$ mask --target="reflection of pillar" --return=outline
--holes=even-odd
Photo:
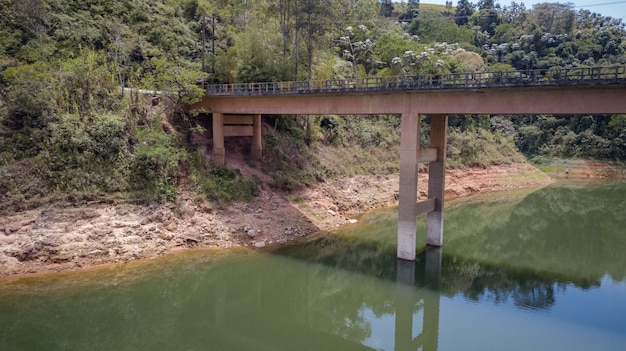
[[[395,305],[395,351],[413,351],[417,350],[413,346],[413,318],[417,304],[415,300],[419,296],[414,293],[415,275],[415,262],[399,259],[398,258],[397,263],[396,281],[397,289]]]
[[[442,254],[441,248],[436,247],[434,248],[429,248],[424,252],[425,258],[425,285],[438,289],[441,278]]]
[[[424,298],[424,318],[423,322],[424,328],[423,351],[438,351],[438,345],[439,324],[440,312],[440,289],[441,275],[442,253],[441,248],[432,248],[425,251],[425,282],[430,289]]]
[[[252,149],[252,159],[258,161],[262,160],[262,146],[261,123],[261,115],[253,115],[253,126]]]
[[[416,267],[416,262],[397,259],[397,276],[395,307],[395,338],[394,342],[396,351],[414,351],[420,349],[424,351],[437,351],[438,345],[440,306],[440,288],[442,256],[440,248],[431,248],[425,252],[424,266],[418,264],[418,268],[423,266],[425,281],[423,286],[421,281],[416,285],[424,287],[418,290],[415,285]],[[420,300],[422,300],[423,315],[422,330],[415,338],[413,335],[413,320],[420,310]]]
[[[431,123],[430,148],[437,148],[437,160],[429,163],[429,181],[428,198],[436,198],[435,207],[434,211],[428,213],[427,218],[427,244],[434,246],[442,246],[443,242],[444,206],[445,170],[448,115],[431,115]]]
[[[213,112],[212,126],[213,132],[213,160],[218,164],[223,165],[225,162],[224,134],[224,118],[222,113]]]
[[[397,260],[397,264],[396,281],[397,283],[402,284],[409,286],[414,286],[415,282],[415,262],[408,261],[404,260]]]
[[[400,170],[398,222],[397,257],[406,260],[414,261],[416,254],[416,212],[417,190],[417,155],[419,144],[419,115],[409,108],[402,113],[401,120]]]

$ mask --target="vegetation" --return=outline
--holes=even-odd
[[[19,209],[48,197],[71,195],[76,200],[110,193],[161,201],[174,199],[181,184],[189,184],[210,199],[245,199],[257,193],[258,181],[247,181],[235,173],[208,165],[205,160],[197,161],[187,139],[198,121],[184,112],[182,107],[202,95],[197,81],[223,82],[299,80],[434,73],[539,69],[549,74],[550,69],[626,64],[626,33],[622,20],[572,8],[572,4],[544,3],[529,9],[522,4],[499,5],[492,0],[481,0],[476,5],[463,0],[443,6],[371,0],[282,0],[237,2],[226,0],[88,0],[0,0],[0,193],[3,199],[0,209]],[[394,116],[269,116],[265,118],[265,170],[272,175],[274,186],[292,189],[334,177],[363,173],[396,172],[400,120]],[[485,165],[522,160],[520,154],[624,160],[626,156],[626,116],[450,116],[449,160],[451,166]],[[163,100],[142,97],[128,87],[162,92]],[[428,117],[423,120],[423,143],[427,143]]]

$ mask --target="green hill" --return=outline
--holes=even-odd
[[[196,83],[203,79],[215,82],[339,79],[357,76],[406,75],[490,70],[539,69],[546,75],[554,68],[625,65],[626,33],[622,21],[575,9],[569,4],[547,4],[528,9],[518,5],[496,7],[492,1],[481,1],[478,8],[464,6],[446,7],[408,1],[405,6],[374,0],[245,1],[167,0],[0,0],[0,193],[2,197],[0,209],[19,209],[55,199],[86,199],[114,196],[136,199],[172,200],[183,186],[212,199],[253,197],[257,185],[234,172],[210,166],[189,142],[191,134],[202,130],[202,117],[185,114],[184,105],[203,95]],[[346,175],[397,171],[397,161],[387,155],[397,155],[399,120],[393,116],[376,116],[369,119],[340,116],[313,117],[265,116],[264,171],[273,176],[273,185],[287,189]],[[449,166],[485,165],[523,159],[518,151],[538,155],[626,160],[626,116],[450,116]],[[162,98],[147,97],[122,89],[127,87],[166,92]],[[429,131],[426,116],[423,131]]]

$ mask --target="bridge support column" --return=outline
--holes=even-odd
[[[437,149],[437,160],[429,162],[428,199],[436,198],[434,211],[427,213],[427,245],[436,246],[443,246],[444,210],[445,167],[446,154],[447,136],[448,115],[431,115],[430,149]]]
[[[252,146],[251,151],[252,155],[252,159],[259,161],[262,159],[262,145],[261,122],[261,115],[253,115],[253,129]]]
[[[417,155],[419,147],[419,139],[420,132],[419,119],[419,114],[413,111],[409,108],[401,114],[400,172],[398,222],[397,253],[397,257],[405,260],[414,261],[416,256],[416,227],[417,205],[417,174],[418,168]]]
[[[214,162],[221,165],[225,165],[225,159],[224,136],[224,115],[221,113],[213,112],[212,118],[213,146],[213,158]]]

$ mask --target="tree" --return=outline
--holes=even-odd
[[[469,20],[473,13],[473,5],[467,0],[459,0],[457,4],[455,15],[455,20],[456,24],[460,26],[465,24],[469,22]]]
[[[22,24],[36,37],[36,43],[40,49],[41,60],[45,60],[45,42],[47,38],[47,34],[49,18],[49,5],[43,0],[25,0],[21,1],[16,1],[16,7],[17,11],[25,16],[25,19]]]
[[[494,0],[480,0],[477,6],[479,11],[482,10],[490,10],[495,8]]]
[[[406,12],[402,15],[400,16],[400,20],[410,22],[414,20],[417,16],[419,12],[419,0],[408,0],[407,8]]]
[[[481,9],[476,16],[472,16],[471,20],[473,25],[479,27],[481,32],[485,33],[489,33],[490,36],[493,36],[500,21],[498,13],[495,9],[491,8],[492,9]]]
[[[555,34],[571,34],[574,28],[576,14],[573,8],[573,4],[571,3],[562,4],[558,3],[541,3],[534,6],[531,15],[535,23],[545,32]]]
[[[390,0],[385,0],[381,2],[381,8],[380,15],[384,17],[391,17],[394,7],[393,2]]]

